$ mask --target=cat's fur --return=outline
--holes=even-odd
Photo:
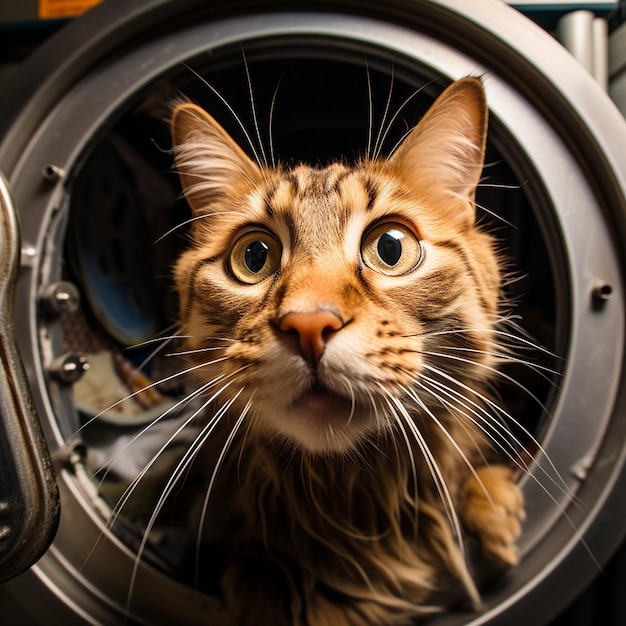
[[[227,565],[222,581],[223,595],[240,625],[391,626],[436,609],[435,592],[458,585],[474,604],[479,598],[463,558],[461,528],[477,537],[485,553],[498,562],[513,565],[518,559],[515,543],[523,516],[522,497],[509,468],[493,461],[488,439],[503,429],[488,413],[488,387],[497,361],[501,271],[493,240],[475,225],[475,190],[482,172],[487,126],[487,107],[481,81],[469,77],[451,84],[389,159],[366,159],[355,165],[271,167],[254,163],[208,113],[191,103],[180,103],[173,112],[172,131],[177,167],[192,211],[191,244],[176,263],[175,278],[180,301],[182,331],[196,376],[210,402],[206,426],[211,431],[203,451],[212,508],[222,526]],[[402,235],[403,266],[379,265],[377,235],[390,229]],[[258,239],[270,248],[268,266],[250,274],[242,264],[251,260]]]

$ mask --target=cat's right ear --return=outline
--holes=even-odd
[[[185,196],[195,215],[208,212],[217,201],[240,191],[243,185],[253,186],[258,182],[261,175],[260,170],[212,116],[197,105],[187,102],[176,105],[171,116],[171,135],[177,170],[179,174]]]
[[[481,175],[485,153],[488,113],[485,91],[480,79],[468,77],[454,82],[440,95],[419,123],[404,140],[389,160],[389,164],[406,183],[425,198],[429,198],[432,204],[446,220],[464,227],[472,226],[475,221],[475,194]]]

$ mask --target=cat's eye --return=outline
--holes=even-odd
[[[232,275],[238,280],[247,284],[255,284],[264,280],[276,272],[280,264],[282,250],[279,242],[270,234],[264,231],[247,232],[237,240],[231,250],[229,258],[229,265]]]
[[[370,269],[391,276],[399,276],[410,272],[420,264],[423,258],[423,249],[421,243],[410,228],[398,223],[384,223],[376,226],[365,234],[361,247],[361,253],[363,261]]]

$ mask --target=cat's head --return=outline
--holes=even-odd
[[[489,376],[494,348],[493,326],[498,316],[499,270],[491,239],[475,226],[475,190],[482,172],[488,113],[482,83],[470,77],[450,85],[390,158],[349,165],[337,163],[323,169],[302,165],[292,168],[262,166],[252,161],[211,116],[194,104],[178,104],[172,116],[172,133],[177,166],[186,198],[193,211],[190,246],[176,263],[175,279],[180,298],[182,328],[198,378],[219,407],[233,400],[233,410],[247,407],[254,432],[283,439],[314,453],[349,451],[370,435],[409,429],[408,422],[482,384]]]

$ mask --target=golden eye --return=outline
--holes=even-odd
[[[264,280],[276,272],[280,265],[282,251],[281,246],[274,236],[264,231],[248,232],[239,238],[232,247],[229,258],[229,265],[232,275],[238,280],[247,284],[255,284]]]
[[[423,259],[423,250],[422,245],[410,228],[401,224],[395,223],[384,223],[376,226],[365,234],[361,246],[361,253],[363,261],[371,270],[390,276],[398,276],[408,273],[417,267]]]

